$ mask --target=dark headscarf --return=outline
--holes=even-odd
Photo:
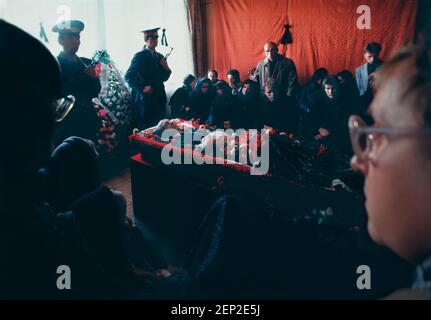
[[[184,78],[183,83],[184,85],[189,87],[196,78],[196,77],[191,74],[189,74]]]
[[[199,122],[203,123],[207,120],[209,115],[212,97],[210,90],[210,80],[207,78],[198,78],[196,85],[190,93],[189,97],[190,105],[190,114],[191,118],[194,118],[202,120]],[[208,90],[204,95],[201,90],[204,83],[208,83]]]
[[[93,191],[100,187],[102,181],[99,168],[98,159],[98,155],[92,142],[78,137],[70,137],[57,147],[53,152],[47,168],[48,184],[48,189],[50,192],[50,203],[56,211],[70,210],[72,203],[84,195]]]
[[[259,129],[263,126],[259,107],[259,102],[260,88],[258,83],[254,81],[250,80],[244,81],[244,86],[249,85],[249,88],[245,94],[241,91],[238,97],[239,104],[240,108],[240,120],[237,124],[239,128],[250,129]]]

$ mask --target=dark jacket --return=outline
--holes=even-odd
[[[190,109],[190,113],[188,117],[190,120],[191,118],[200,119],[201,124],[205,123],[209,117],[211,105],[213,99],[213,95],[209,89],[206,94],[203,94],[201,90],[203,83],[211,81],[206,78],[202,78],[197,81],[196,85],[190,93],[189,95]]]
[[[263,120],[263,124],[283,132],[297,134],[297,129],[298,121],[294,107],[291,100],[287,96],[283,95],[278,96],[271,102],[263,93],[260,100],[261,118]]]
[[[184,85],[183,86],[177,89],[173,94],[170,99],[169,104],[171,107],[171,117],[172,119],[179,118],[183,119],[187,118],[188,114],[186,110],[187,107],[189,107],[189,95],[192,89],[190,86]]]
[[[250,129],[261,129],[263,125],[261,117],[259,100],[260,94],[260,90],[257,83],[252,82],[248,91],[247,91],[245,95],[241,92],[237,97],[239,105],[239,110],[240,114],[239,121],[235,124],[237,128]]]
[[[135,54],[130,66],[125,75],[125,79],[132,89],[132,98],[134,102],[138,107],[140,120],[138,126],[142,128],[154,125],[165,116],[165,106],[167,99],[164,84],[164,82],[168,80],[171,74],[171,70],[167,70],[159,64],[163,56],[157,52],[152,52],[148,49],[145,49]],[[153,89],[152,93],[143,94],[143,88],[150,85]]]
[[[55,137],[54,141],[56,145],[60,143],[65,139],[71,136],[77,136],[96,141],[96,135],[101,125],[91,99],[98,97],[101,87],[99,79],[91,76],[84,72],[85,66],[91,65],[91,60],[84,58],[77,58],[76,61],[67,59],[62,52],[57,58],[62,72],[62,92],[63,96],[72,95],[75,97],[76,101],[74,106],[65,119],[57,125]]]
[[[239,116],[240,118],[238,101],[237,97],[231,94],[231,89],[227,84],[222,87],[223,93],[215,97],[212,103],[209,117],[207,122],[219,128],[224,129],[224,123],[228,121],[231,122],[231,128],[235,128],[237,123],[239,122]]]
[[[114,272],[119,272],[124,259],[115,254],[120,251],[117,247],[113,247],[112,243],[121,242],[118,235],[113,233],[117,230],[104,222],[105,218],[109,220],[108,224],[117,217],[116,204],[113,194],[108,188],[103,187],[76,202],[72,211],[57,216],[46,203],[37,201],[24,201],[12,211],[2,215],[3,222],[0,228],[0,233],[2,260],[0,264],[0,299],[70,299],[119,298],[124,297],[125,293],[124,289],[111,282],[114,271],[111,266],[116,268]],[[70,267],[71,277],[71,290],[59,290],[56,283],[62,274],[57,272],[57,268],[63,265]],[[87,219],[92,219],[96,222],[88,223]],[[77,225],[81,228],[78,232]],[[106,270],[110,276],[106,276]],[[121,263],[116,262],[117,258]]]
[[[259,62],[256,68],[255,78],[259,83],[262,90],[264,89],[264,85],[267,80],[271,77],[280,87],[280,93],[288,96],[293,98],[297,94],[298,82],[297,74],[295,65],[293,60],[287,58],[278,54],[274,60],[274,64],[272,76],[270,73],[270,63],[267,58]]]
[[[322,140],[322,143],[348,154],[351,154],[351,147],[348,126],[348,121],[349,117],[352,113],[352,109],[357,109],[354,105],[355,101],[350,101],[344,94],[334,99],[330,99],[325,95],[317,106],[310,114],[310,119],[307,137],[312,139],[319,134],[319,128],[326,128],[330,133],[330,135]]]
[[[299,101],[299,106],[301,110],[302,111],[306,112],[310,112],[313,108],[323,97],[324,92],[323,94],[322,86],[317,83],[313,81],[311,81],[305,85],[302,90],[301,93]]]

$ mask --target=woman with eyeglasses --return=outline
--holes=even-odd
[[[428,192],[431,188],[431,75],[429,57],[423,49],[409,48],[401,51],[376,73],[377,93],[369,109],[375,123],[370,128],[359,116],[352,116],[349,120],[350,135],[355,155],[351,162],[353,168],[363,174],[365,178],[364,192],[366,197],[366,207],[368,214],[368,230],[372,238],[378,243],[388,247],[405,260],[416,266],[416,270],[412,286],[413,290],[395,294],[390,298],[431,298],[431,203]]]

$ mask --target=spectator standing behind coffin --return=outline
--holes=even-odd
[[[75,105],[68,115],[56,128],[55,139],[54,143],[57,145],[70,136],[79,136],[96,142],[96,135],[101,125],[94,107],[92,103],[92,99],[98,96],[101,89],[100,82],[89,59],[76,56],[80,46],[80,34],[84,29],[84,23],[76,20],[62,22],[54,26],[52,31],[58,34],[58,42],[64,48],[57,58],[62,72],[62,91],[64,96],[69,95],[73,95],[76,99]]]
[[[310,81],[306,83],[301,92],[299,100],[300,118],[300,124],[299,122],[300,130],[300,135],[304,135],[309,125],[309,114],[317,105],[324,97],[324,93],[322,89],[322,82],[328,75],[328,71],[324,68],[318,68],[314,73]]]
[[[258,83],[249,79],[244,81],[242,89],[238,96],[239,110],[240,114],[239,118],[239,122],[235,124],[237,128],[250,129],[261,129],[263,125],[260,113],[259,105],[259,101],[260,89]]]
[[[370,42],[364,49],[364,59],[367,62],[356,69],[356,80],[360,96],[363,96],[369,88],[369,83],[368,79],[370,74],[374,73],[384,62],[378,57],[381,51],[381,45],[375,42]]]
[[[351,150],[347,125],[348,118],[351,114],[350,109],[350,103],[346,97],[338,80],[334,76],[329,76],[323,80],[322,84],[324,93],[324,97],[312,111],[310,114],[310,121],[308,137],[320,141],[326,145],[346,153],[351,153]]]
[[[201,78],[197,80],[196,85],[189,94],[190,112],[188,119],[200,119],[200,123],[203,124],[206,122],[209,116],[213,96],[210,91],[210,80],[207,78]]]
[[[241,90],[242,84],[240,78],[240,74],[238,70],[234,69],[231,69],[227,71],[227,82],[229,86],[232,90],[231,92],[233,96],[236,96]]]
[[[296,133],[298,121],[295,115],[295,110],[289,102],[289,98],[280,91],[278,83],[271,79],[269,79],[264,86],[264,92],[261,96],[261,103],[260,108],[262,113],[263,125],[288,133]]]
[[[269,42],[264,44],[264,51],[266,58],[258,63],[254,77],[259,83],[262,91],[264,90],[264,86],[268,79],[272,78],[280,89],[280,94],[293,98],[297,95],[298,83],[296,68],[293,60],[287,58],[279,54],[277,46],[274,42]]]
[[[348,108],[347,112],[351,115],[352,114],[359,114],[361,115],[366,113],[366,109],[363,107],[356,84],[355,78],[351,72],[347,70],[342,70],[344,71],[339,72],[336,76],[340,84],[340,89],[346,104]],[[372,73],[369,76],[369,80],[371,80]]]
[[[143,50],[135,54],[128,70],[126,73],[125,78],[132,90],[132,98],[135,104],[136,124],[139,129],[144,129],[156,125],[159,121],[165,117],[165,107],[167,100],[164,84],[170,77],[171,71],[164,56],[156,51],[158,44],[158,30],[161,28],[153,28],[142,31],[144,34],[145,46]]]
[[[195,85],[196,79],[194,75],[188,74],[183,81],[183,85],[174,92],[170,99],[169,105],[171,106],[171,118],[173,119],[177,118],[186,119],[190,111],[189,100],[189,95]]]
[[[209,78],[211,82],[210,83],[210,91],[213,96],[217,95],[216,94],[216,90],[215,87],[218,81],[220,81],[218,78],[218,71],[214,69],[209,69],[207,73],[207,77]]]
[[[255,81],[255,76],[256,68],[254,67],[252,68],[250,68],[247,73],[248,79],[254,81]]]
[[[237,99],[231,94],[231,89],[228,84],[224,81],[219,81],[216,85],[216,92],[217,94],[213,101],[211,106],[210,115],[207,122],[212,125],[218,128],[223,129],[235,128],[237,123],[239,122],[239,108]]]
[[[342,70],[344,71],[339,72],[336,76],[339,81],[342,88],[344,92],[349,98],[353,99],[358,100],[359,96],[359,92],[356,83],[355,78],[351,72],[347,70]]]
[[[219,81],[218,77],[218,73],[217,70],[213,69],[209,69],[207,75],[207,76],[210,80],[211,81],[211,85],[215,86],[218,81]]]

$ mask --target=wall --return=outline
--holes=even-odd
[[[263,57],[263,43],[269,40],[278,41],[284,32],[283,25],[287,23],[292,25],[293,44],[287,47],[286,55],[295,61],[302,83],[319,67],[326,67],[332,73],[347,69],[353,72],[356,67],[363,63],[362,49],[367,43],[373,41],[381,43],[383,47],[382,55],[385,60],[400,47],[413,41],[417,4],[417,0],[392,0],[388,1],[374,0],[221,0],[207,0],[208,35],[208,58],[209,66],[218,69],[221,76],[225,79],[225,71],[231,68],[239,69],[244,79],[248,69],[256,65]],[[357,8],[361,5],[368,5],[371,10],[371,29],[359,30],[357,26],[358,15]],[[280,45],[280,52],[284,49]]]

